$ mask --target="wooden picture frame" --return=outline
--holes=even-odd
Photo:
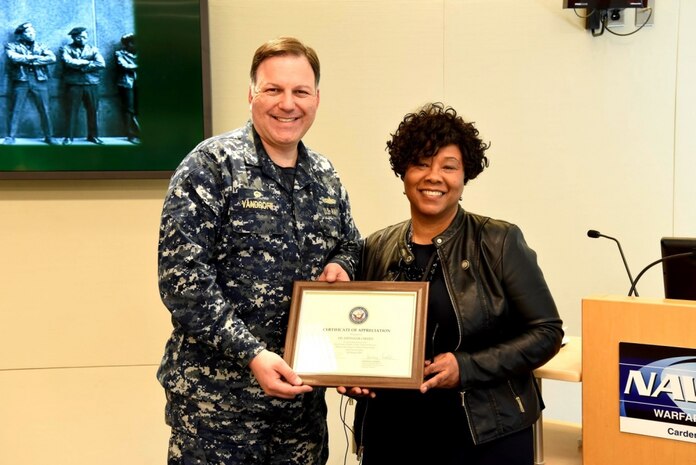
[[[310,281],[296,281],[294,287],[285,346],[284,359],[302,379],[305,384],[319,386],[339,386],[373,388],[417,389],[423,381],[425,338],[429,284],[425,282],[360,281],[331,283]]]

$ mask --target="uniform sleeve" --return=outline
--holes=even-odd
[[[103,57],[97,48],[93,48],[93,55],[90,57],[89,64],[87,67],[88,70],[101,69],[105,68],[105,61]]]
[[[71,55],[70,50],[68,46],[64,46],[61,50],[61,58],[64,63],[67,67],[75,69],[79,69],[85,66],[89,62],[86,60],[75,58]]]
[[[341,222],[340,241],[329,259],[329,263],[337,263],[346,271],[352,280],[355,279],[359,263],[359,259],[361,252],[361,238],[352,216],[348,194],[345,188],[341,184],[340,189],[340,203],[341,207],[340,212]]]
[[[37,57],[33,64],[41,65],[45,65],[52,64],[56,62],[56,57],[54,53],[50,49],[43,47],[41,50],[41,54]]]
[[[117,50],[115,53],[116,61],[117,65],[125,70],[134,70],[138,68],[137,63],[131,58],[127,54],[127,53],[121,50]]]
[[[207,345],[242,365],[246,365],[251,359],[266,347],[250,333],[244,322],[236,316],[233,303],[226,301],[217,280],[217,273],[215,265],[216,239],[220,224],[220,216],[225,204],[221,186],[219,168],[213,158],[201,152],[193,152],[182,164],[173,178],[164,202],[158,250],[158,267],[159,289],[162,300],[172,315],[173,324],[180,327],[187,336]]]
[[[556,306],[537,261],[536,253],[528,246],[519,228],[512,224],[504,238],[502,253],[496,266],[501,277],[502,286],[509,311],[508,322],[509,329],[500,335],[502,341],[489,347],[473,353],[459,352],[455,354],[459,363],[461,387],[498,382],[504,379],[530,372],[545,363],[555,355],[560,348],[563,335],[562,324]]]
[[[15,45],[11,43],[7,43],[5,46],[6,55],[10,61],[15,64],[28,64],[29,62],[28,56],[22,53],[17,52]]]
[[[8,58],[12,63],[20,65],[46,65],[55,63],[56,59],[55,54],[50,49],[40,46],[37,51],[38,54],[33,55],[22,52],[18,52],[17,47],[13,44],[9,43],[5,45],[6,54]]]

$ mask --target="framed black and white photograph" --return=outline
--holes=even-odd
[[[207,0],[169,0],[165,2],[134,0],[50,0],[36,1],[8,0],[0,13],[0,35],[4,50],[0,58],[0,179],[159,178],[168,178],[184,156],[201,140],[211,135]]]

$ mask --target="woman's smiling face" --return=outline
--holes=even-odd
[[[461,151],[456,145],[451,144],[440,148],[434,156],[426,158],[422,158],[416,163],[408,167],[403,178],[406,195],[410,203],[412,217],[417,217],[425,221],[431,220],[441,221],[455,216],[464,187],[464,168]]]

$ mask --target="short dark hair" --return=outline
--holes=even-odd
[[[73,37],[80,34],[88,29],[85,27],[73,27],[68,34],[69,36]]]
[[[309,62],[315,76],[315,86],[318,87],[320,79],[320,65],[318,57],[314,50],[297,39],[293,37],[281,37],[268,41],[259,47],[254,54],[250,71],[251,83],[256,84],[256,76],[258,68],[263,61],[271,57],[288,55],[305,56]]]
[[[19,35],[25,33],[26,29],[33,26],[31,22],[25,22],[16,27],[16,28],[14,32],[15,35]]]
[[[123,45],[126,45],[135,41],[135,35],[132,33],[128,33],[121,36],[120,41]]]
[[[438,102],[426,104],[416,112],[405,115],[391,139],[386,143],[392,169],[397,176],[403,178],[408,167],[417,163],[420,159],[433,157],[441,148],[450,145],[456,145],[460,150],[464,167],[464,184],[478,176],[488,164],[488,160],[484,153],[491,145],[483,142],[479,137],[479,132],[472,123],[464,121],[453,108]]]

